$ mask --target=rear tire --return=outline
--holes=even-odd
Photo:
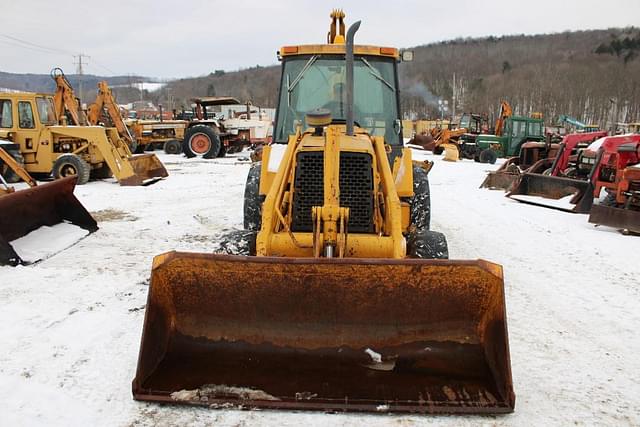
[[[215,158],[221,150],[221,142],[216,130],[209,126],[205,125],[196,125],[187,129],[182,146],[183,146],[183,151],[187,158],[192,158],[198,156],[206,159]]]
[[[430,190],[428,176],[427,172],[419,166],[413,166],[413,185],[414,195],[410,200],[410,221],[416,230],[429,230],[430,226]]]
[[[55,179],[71,176],[77,176],[77,185],[81,185],[85,184],[89,181],[91,169],[88,163],[76,154],[61,154],[56,160],[53,165],[52,172]]]
[[[163,148],[166,154],[172,154],[170,155],[179,154],[182,152],[182,146],[180,142],[176,140],[170,140],[165,143]]]
[[[245,230],[258,231],[261,227],[261,209],[263,200],[259,194],[261,167],[261,162],[256,162],[251,165],[246,182],[244,196],[244,226]]]
[[[16,172],[7,165],[4,162],[0,161],[0,173],[7,183],[18,183],[21,179],[16,173]],[[20,167],[24,168],[24,159],[22,155],[19,151],[9,150],[11,151],[6,151],[16,162]]]
[[[483,163],[495,164],[497,159],[497,154],[493,149],[489,148],[482,150],[479,157],[480,162]]]
[[[417,230],[410,233],[407,239],[407,256],[411,258],[428,259],[448,259],[448,247],[445,235],[438,232],[427,230]]]

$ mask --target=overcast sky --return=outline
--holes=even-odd
[[[148,1],[136,0],[82,1],[58,0],[1,0],[0,27],[0,71],[46,73],[54,66],[61,66],[69,75],[75,71],[73,54],[83,53],[90,56],[85,72],[98,75],[134,74],[165,78],[203,75],[217,69],[231,70],[258,65],[277,64],[275,54],[280,46],[288,44],[321,43],[325,41],[331,7],[342,7],[346,12],[347,26],[356,20],[362,20],[356,43],[407,47],[460,37],[514,34],[530,34],[639,25],[640,0],[539,0],[535,1],[505,0],[407,1],[343,0],[336,3],[308,0],[268,0],[252,1],[238,0]]]

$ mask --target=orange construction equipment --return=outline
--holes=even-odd
[[[589,213],[592,207],[594,198],[598,198],[603,187],[614,189],[617,184],[616,177],[620,177],[624,168],[634,161],[632,156],[620,155],[619,148],[640,141],[640,135],[617,135],[598,139],[581,152],[578,158],[574,177],[536,175],[523,173],[520,180],[507,195],[507,197],[526,203],[577,213]]]
[[[608,159],[607,165],[603,166],[596,182],[595,192],[599,192],[603,188],[607,189],[608,195],[604,202],[593,206],[590,213],[589,222],[595,224],[611,226],[630,233],[640,234],[640,140],[635,142],[627,143],[619,146],[617,152]]]

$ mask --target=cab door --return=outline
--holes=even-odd
[[[43,161],[41,157],[50,158],[45,154],[51,151],[51,148],[47,146],[40,146],[40,137],[41,127],[36,115],[36,107],[32,99],[19,97],[15,100],[14,109],[14,119],[15,136],[14,141],[20,145],[26,168],[28,172],[49,172],[51,169],[51,161]]]

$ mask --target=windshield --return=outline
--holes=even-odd
[[[346,110],[346,78],[345,61],[343,56],[327,57],[314,55],[286,59],[283,68],[277,121],[274,136],[275,142],[286,142],[289,135],[295,133],[296,124],[301,123],[304,131],[307,126],[305,119],[306,113],[319,108],[330,109],[333,120],[345,120]],[[397,94],[394,59],[390,58],[368,57],[356,57],[354,64],[354,121],[373,135],[384,136],[386,144],[399,144],[399,132],[397,101]]]
[[[52,125],[56,124],[56,119],[53,106],[52,99],[43,97],[37,97],[36,100],[37,108],[40,121],[43,125]]]

